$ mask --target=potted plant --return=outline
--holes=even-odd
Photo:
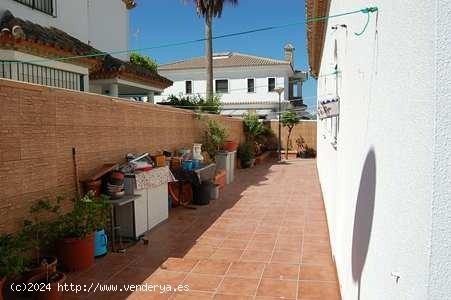
[[[237,150],[238,144],[237,142],[230,140],[228,140],[224,142],[223,149],[229,152],[232,152]]]
[[[26,247],[26,239],[21,235],[1,235],[0,240],[0,300],[3,300],[3,296],[2,291],[7,278],[13,278],[18,275],[22,274],[25,269],[26,261],[24,254]]]
[[[30,278],[29,283],[34,284],[41,287],[33,292],[33,300],[58,300],[63,299],[64,295],[64,291],[57,288],[66,281],[66,275],[61,272],[56,272],[52,274],[48,273],[43,273],[37,274]]]
[[[204,151],[206,151],[211,158],[215,157],[216,152],[220,150],[224,143],[228,135],[226,129],[223,127],[215,120],[211,119],[207,121],[206,128],[204,135],[204,140],[203,145]]]
[[[56,256],[48,254],[53,250],[56,237],[52,221],[49,220],[52,214],[56,215],[60,208],[61,197],[57,197],[55,205],[47,200],[40,200],[31,206],[30,211],[32,218],[31,220],[25,220],[23,230],[22,232],[27,239],[32,252],[33,259],[32,260],[25,275],[25,281],[26,281],[38,274],[52,274],[56,273],[57,261],[58,263]]]
[[[258,136],[263,134],[265,130],[263,123],[259,120],[259,116],[257,114],[253,113],[249,113],[244,115],[243,121],[244,131],[247,140],[251,142],[255,142],[255,141]]]
[[[103,225],[103,213],[106,209],[107,205],[105,198],[94,198],[93,193],[88,193],[83,198],[75,201],[73,210],[65,215],[61,215],[56,222],[55,227],[58,233],[57,249],[58,257],[65,268],[70,271],[78,271],[86,269],[93,265],[94,261],[94,234],[96,230]]]
[[[254,157],[254,151],[253,146],[251,142],[248,141],[243,143],[238,147],[238,150],[237,155],[240,161],[242,169],[243,168],[247,168],[252,167],[255,160]]]

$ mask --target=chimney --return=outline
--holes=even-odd
[[[284,48],[284,54],[285,60],[290,62],[294,69],[294,54],[295,50],[294,46],[290,43],[288,43]]]

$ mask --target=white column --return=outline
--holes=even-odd
[[[85,92],[89,92],[90,91],[89,80],[89,76],[87,73],[85,76],[84,74],[82,81],[83,79],[84,90]]]
[[[114,97],[118,97],[119,93],[118,88],[118,84],[116,83],[112,83],[111,85],[110,83],[109,90],[109,95]]]
[[[303,83],[302,80],[298,80],[300,81],[297,81],[297,97],[301,97],[302,95],[302,87]]]
[[[155,95],[154,91],[149,91],[147,97],[148,98],[147,102],[152,103],[154,103],[154,95]]]

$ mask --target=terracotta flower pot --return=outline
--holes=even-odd
[[[66,280],[66,274],[58,272],[52,275],[47,282],[47,274],[40,274],[36,275],[30,279],[30,283],[44,283],[45,285],[41,290],[33,292],[33,299],[38,300],[59,300],[64,298],[64,291],[58,289],[58,284],[63,284]],[[50,284],[50,288],[49,290],[47,284]]]
[[[238,143],[234,141],[225,141],[223,147],[223,149],[229,152],[231,152],[236,151],[238,147]]]
[[[52,275],[56,273],[57,271],[57,265],[58,261],[56,257],[52,256],[47,256],[49,257],[42,257],[41,260],[41,264],[32,268],[24,275],[25,281],[25,282],[29,282],[29,280],[37,275],[42,274],[48,274]],[[45,259],[45,264],[44,262]]]
[[[6,278],[4,277],[0,277],[0,300],[1,300],[5,299],[3,297],[3,287],[6,281]]]
[[[120,180],[124,180],[125,176],[124,173],[123,173],[119,171],[113,171],[110,176],[112,178]]]
[[[57,244],[58,257],[62,264],[65,269],[72,272],[79,271],[83,270],[88,268],[94,264],[94,234],[90,234],[83,238],[68,238],[60,240]]]

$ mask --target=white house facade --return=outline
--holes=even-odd
[[[129,94],[145,96],[151,99],[156,92],[162,92],[171,82],[155,73],[130,63],[127,53],[103,56],[92,56],[90,55],[129,49],[129,10],[137,6],[134,0],[89,0],[3,0],[0,4],[0,77],[33,83],[128,98]],[[74,59],[64,59],[64,57],[77,57]]]
[[[355,35],[362,30],[367,17],[363,13],[308,25],[309,58],[312,75],[318,78],[318,152],[317,165],[326,211],[333,257],[336,264],[343,300],[416,299],[451,299],[451,157],[450,153],[451,137],[451,67],[451,22],[449,16],[451,1],[413,1],[415,5],[407,7],[402,1],[378,0],[370,3],[379,9],[370,14],[370,22],[362,35]],[[330,1],[307,0],[307,18],[337,14],[361,8],[363,2],[354,0]]]
[[[286,48],[287,60],[278,60],[233,52],[219,53],[214,54],[213,61],[214,69],[214,93],[220,96],[222,107],[221,114],[231,116],[241,116],[247,112],[257,113],[261,118],[272,119],[277,117],[279,101],[279,94],[274,91],[278,88],[284,88],[281,98],[282,110],[295,106],[300,113],[306,111],[302,101],[302,84],[306,79],[306,72],[296,72],[293,68],[291,59],[294,49],[290,46]],[[163,102],[171,95],[180,96],[196,96],[205,97],[206,85],[205,58],[199,57],[191,59],[162,65],[158,68],[159,73],[173,81],[173,85],[167,88],[156,100]]]
[[[129,49],[129,13],[126,4],[119,0],[76,0],[2,0],[0,4],[0,15],[7,10],[11,11],[15,16],[34,23],[40,24],[46,27],[54,27],[59,29],[87,44],[106,52]],[[117,57],[127,59],[127,54],[121,54]],[[115,38],[111,38],[113,33]]]

